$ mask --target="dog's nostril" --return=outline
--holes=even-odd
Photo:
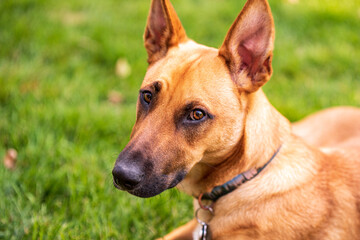
[[[112,172],[114,180],[115,183],[120,186],[127,190],[129,190],[133,189],[141,182],[143,177],[143,173],[137,168],[132,166],[115,166]]]
[[[119,178],[113,177],[114,178],[114,182],[118,185],[120,185],[120,183],[118,179]]]

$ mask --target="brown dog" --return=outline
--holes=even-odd
[[[195,219],[164,237],[164,239],[202,239],[223,239],[340,239],[347,240],[360,238],[360,110],[355,108],[337,108],[317,114],[294,125],[296,133],[314,146],[309,145],[292,133],[291,124],[268,101],[260,87],[269,80],[272,73],[271,63],[274,39],[274,26],[269,6],[266,0],[249,0],[231,27],[220,49],[209,48],[198,44],[188,38],[169,0],[152,0],[144,38],[148,56],[149,67],[141,88],[137,108],[137,118],[130,141],[117,158],[113,172],[115,187],[140,197],[151,197],[175,186],[189,195],[203,199],[218,185],[225,185],[217,198],[209,197],[213,201],[210,212],[209,206],[196,213],[203,226],[199,225]],[[318,149],[317,146],[337,148]],[[227,185],[222,184],[239,176]],[[199,208],[196,200],[195,209]]]

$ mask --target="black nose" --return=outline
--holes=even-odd
[[[135,188],[142,180],[144,175],[140,168],[135,167],[137,166],[126,165],[116,164],[112,172],[114,181],[116,184],[125,190],[131,190]]]

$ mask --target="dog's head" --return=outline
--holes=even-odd
[[[272,72],[271,63],[274,37],[273,20],[266,0],[249,0],[231,27],[220,49],[214,49],[200,45],[188,39],[182,26],[169,0],[153,0],[151,6],[144,37],[148,57],[149,67],[139,93],[137,108],[137,119],[132,132],[130,141],[117,158],[113,171],[114,185],[118,188],[140,197],[151,197],[177,185],[196,164],[216,164],[236,146],[243,133],[248,96],[260,88],[270,77]]]

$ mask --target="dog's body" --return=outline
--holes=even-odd
[[[274,35],[273,22],[269,6],[265,0],[249,0],[229,31],[220,50],[202,46],[188,39],[177,16],[168,0],[153,0],[145,33],[145,44],[149,57],[149,67],[140,91],[136,122],[129,143],[118,157],[113,172],[115,186],[141,197],[151,197],[180,183],[178,188],[190,195],[196,197],[250,169],[264,167],[276,150],[281,149],[273,160],[260,174],[230,193],[219,198],[214,204],[214,214],[209,216],[208,223],[212,239],[360,239],[360,110],[355,108],[337,108],[316,114],[294,125],[294,134],[290,123],[268,101],[260,87],[268,81],[272,72],[271,64]],[[196,220],[192,221],[169,234],[163,239],[192,239],[199,227]],[[331,124],[321,124],[325,121],[329,123],[329,117],[333,119]]]

